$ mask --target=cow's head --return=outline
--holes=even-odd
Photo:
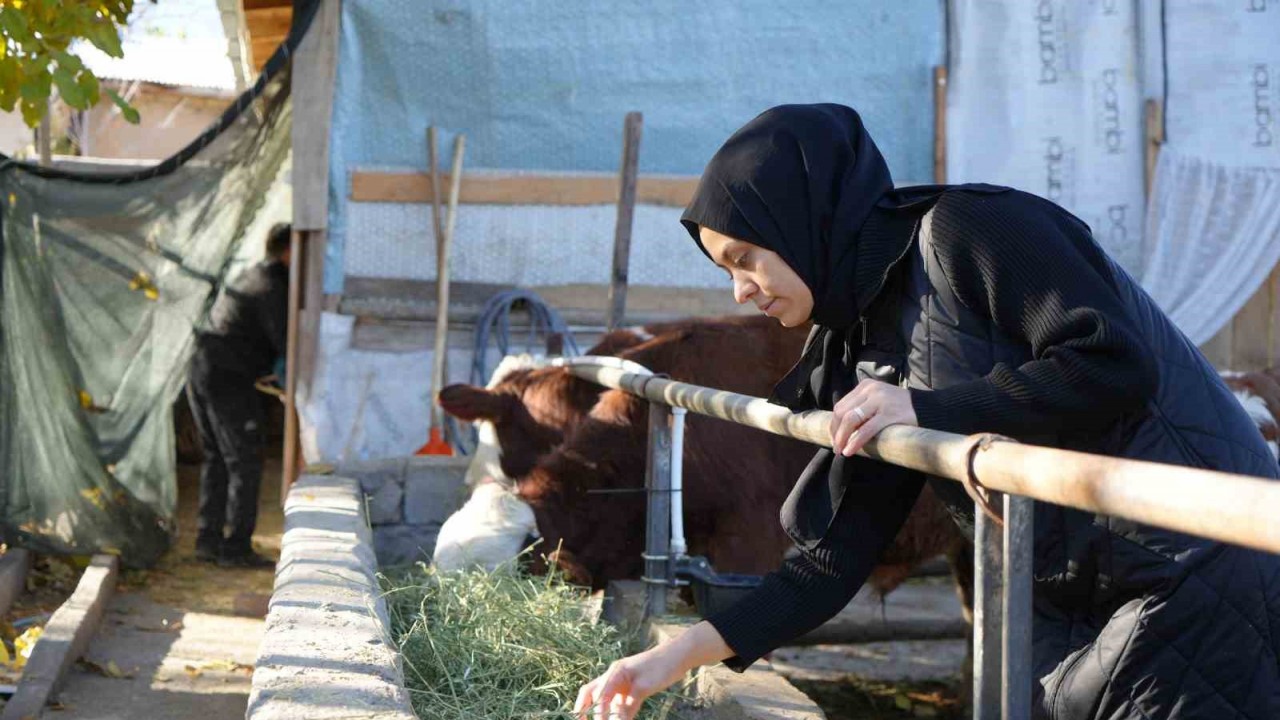
[[[638,576],[641,570],[641,554],[644,544],[646,495],[644,491],[647,426],[647,402],[622,391],[612,390],[602,393],[590,413],[570,430],[563,443],[542,458],[529,473],[514,478],[518,496],[533,508],[547,558],[558,565],[570,581],[599,588],[611,580]]]

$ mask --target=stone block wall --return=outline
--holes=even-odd
[[[372,529],[373,543],[379,566],[386,567],[429,560],[440,528],[444,521],[465,502],[468,493],[463,480],[470,457],[439,457],[425,456],[381,460],[349,464],[339,469],[340,475],[357,479],[364,494],[367,516]]]

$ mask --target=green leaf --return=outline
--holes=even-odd
[[[43,101],[38,103],[32,103],[24,97],[20,104],[23,117],[28,127],[34,128],[39,125],[46,109],[46,105]]]
[[[102,51],[112,57],[118,58],[123,56],[123,51],[117,27],[106,21],[97,21],[85,27],[85,38]]]
[[[73,74],[82,70],[83,66],[81,59],[77,56],[68,52],[62,51],[53,51],[52,56],[59,66],[67,69]]]
[[[131,124],[137,124],[141,121],[139,112],[120,96],[115,90],[108,88],[106,91],[108,95],[120,110],[124,118]]]
[[[80,87],[75,81],[71,71],[63,67],[59,66],[53,73],[52,77],[62,99],[71,107],[77,109],[83,109],[87,107],[86,99]]]
[[[3,32],[4,36],[20,46],[25,46],[31,43],[34,39],[30,31],[28,20],[25,14],[20,10],[10,7],[0,8],[0,28]]]
[[[51,76],[46,68],[36,66],[34,73],[31,68],[27,68],[26,74],[20,86],[20,94],[24,101],[43,104],[51,95]]]
[[[12,112],[19,97],[18,89],[22,74],[18,62],[11,56],[7,56],[0,60],[0,108],[7,112]]]
[[[82,92],[88,101],[88,105],[96,104],[100,99],[100,88],[98,78],[90,71],[86,69],[80,72],[77,78],[77,82]]]

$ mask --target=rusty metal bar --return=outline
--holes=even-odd
[[[1003,589],[1002,706],[1002,720],[1030,720],[1032,704],[1033,663],[1029,662],[1032,656],[1033,528],[1033,501],[1029,498],[1006,494],[1003,498],[1003,545],[1004,585]]]
[[[1280,523],[1275,522],[1275,509],[1280,506],[1280,483],[1241,475],[1095,455],[996,440],[974,454],[973,469],[981,483],[991,489],[1280,554]],[[795,414],[762,399],[633,373],[614,368],[582,364],[569,367],[575,375],[609,387],[625,390],[654,401],[829,447],[829,412],[817,411]],[[864,449],[866,456],[957,481],[967,474],[973,438],[914,427],[890,426]]]
[[[1000,527],[983,512],[976,512],[974,546],[975,559],[973,625],[973,720],[1001,720],[1002,708],[1002,649],[1004,540]]]
[[[646,470],[647,518],[643,581],[646,589],[646,617],[666,615],[668,587],[672,578],[670,550],[671,492],[671,432],[670,427],[671,407],[654,401],[649,408],[648,459]]]

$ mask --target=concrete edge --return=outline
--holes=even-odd
[[[95,554],[81,577],[73,594],[54,612],[33,649],[15,693],[6,705],[0,720],[22,720],[41,717],[45,705],[56,693],[72,663],[82,655],[96,632],[107,605],[113,595],[119,571],[119,558],[113,555]]]
[[[387,633],[388,615],[376,578],[376,561],[359,481],[336,475],[304,475],[293,485],[285,504],[285,531],[263,638],[255,667],[246,716],[254,720],[291,720],[335,718],[384,718],[388,720],[416,720],[403,679],[401,659]]]
[[[0,615],[7,614],[13,602],[25,589],[25,580],[30,566],[31,558],[30,552],[26,548],[9,547],[0,558]]]

